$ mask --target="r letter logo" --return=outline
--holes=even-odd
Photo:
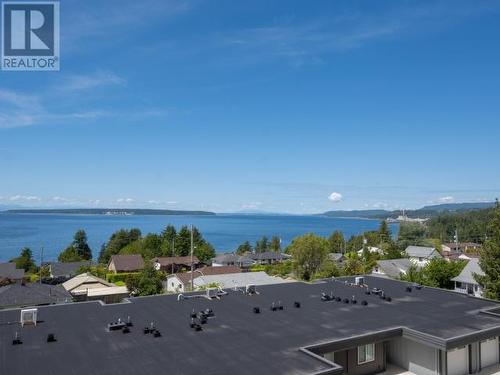
[[[42,71],[59,70],[59,2],[25,2],[3,1],[2,6],[2,57],[1,66],[2,70],[29,70]]]

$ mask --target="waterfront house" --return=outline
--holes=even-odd
[[[475,279],[474,275],[476,274],[484,277],[484,273],[480,267],[479,263],[479,259],[475,258],[471,258],[458,276],[452,279],[455,283],[455,291],[469,295],[473,295],[477,297],[481,297],[483,291],[482,287]]]
[[[199,267],[200,263],[199,259],[195,256],[181,256],[179,257],[156,257],[151,260],[153,265],[156,270],[160,270],[169,273],[175,273],[179,272],[183,270],[191,270],[191,263],[195,269]]]
[[[249,254],[249,258],[253,260],[255,264],[266,265],[268,265],[282,262],[283,261],[291,258],[288,254],[284,254],[280,252],[276,252],[266,251],[267,252]]]
[[[442,258],[442,256],[434,247],[414,246],[409,246],[405,249],[405,253],[410,260],[416,265],[420,267],[423,267],[428,264],[431,259],[438,258]]]
[[[239,267],[243,269],[249,269],[255,262],[253,259],[247,256],[234,254],[235,253],[228,253],[224,254],[220,254],[216,256],[216,257],[212,259],[212,267],[229,266],[235,266]]]
[[[141,255],[137,254],[132,254],[128,255],[112,255],[110,260],[108,264],[108,270],[113,273],[130,272],[138,272],[144,268],[144,261]]]
[[[402,258],[400,259],[378,260],[375,267],[373,268],[372,273],[375,276],[380,276],[398,279],[403,275],[405,275],[413,263],[407,258]]]

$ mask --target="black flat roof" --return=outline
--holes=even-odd
[[[312,284],[290,283],[257,287],[258,295],[246,295],[238,291],[231,291],[219,300],[196,298],[177,301],[177,296],[161,296],[134,298],[128,303],[104,306],[97,302],[40,307],[38,313],[39,325],[21,328],[19,324],[20,310],[0,311],[0,374],[25,374],[36,370],[37,374],[118,374],[122,375],[163,373],[174,374],[309,374],[327,369],[329,365],[299,350],[302,347],[322,346],[339,340],[343,346],[355,345],[357,341],[349,338],[373,334],[372,340],[382,340],[395,335],[407,334],[436,347],[459,344],[466,340],[474,341],[481,335],[500,335],[500,317],[480,311],[484,309],[499,308],[499,304],[448,291],[426,288],[406,292],[406,283],[369,276],[364,278],[371,288],[381,288],[393,299],[390,303],[374,295],[366,295],[360,287],[345,285],[345,279]],[[199,311],[211,307],[216,316],[210,319],[201,332],[196,332],[189,327],[191,310]],[[127,335],[119,331],[107,332],[107,324],[120,318],[125,321],[129,315],[134,325]],[[349,299],[354,295],[358,303],[325,302],[320,299],[322,291]],[[142,334],[142,328],[153,322],[163,337]],[[279,300],[285,310],[273,312],[268,307]],[[16,331],[20,333],[23,345],[11,345]],[[48,333],[55,333],[57,342],[46,343]],[[261,314],[252,313],[255,306],[261,307]],[[300,308],[293,308],[294,301],[302,302]],[[359,304],[363,300],[369,301],[367,307]]]

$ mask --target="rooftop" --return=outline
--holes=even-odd
[[[127,255],[111,255],[110,263],[114,263],[115,269],[118,271],[136,271],[144,267],[144,262],[142,256],[138,254],[131,254]]]
[[[407,258],[399,258],[401,259],[378,260],[377,264],[387,276],[394,278],[400,277],[401,273],[406,273],[411,266],[412,265],[411,261]]]
[[[55,278],[62,277],[70,277],[75,276],[78,270],[82,267],[91,266],[91,261],[80,261],[78,262],[54,262],[50,263],[50,270],[51,276]]]
[[[405,251],[408,256],[413,257],[417,257],[428,258],[435,253],[436,255],[441,256],[437,252],[435,248],[431,247],[417,246],[408,246]]]
[[[27,283],[25,284],[17,283],[12,284],[0,287],[0,308],[18,307],[42,305],[60,303],[73,300],[72,299],[71,295],[60,285],[55,286],[37,283]]]
[[[500,317],[493,314],[481,313],[480,309],[499,308],[499,304],[457,293],[429,288],[406,290],[408,284],[388,279],[366,276],[365,280],[371,288],[382,288],[392,301],[383,300],[375,295],[365,295],[363,288],[347,285],[341,280],[331,280],[314,284],[296,282],[257,287],[257,295],[246,295],[239,291],[230,291],[219,299],[194,298],[178,301],[176,295],[132,298],[131,302],[104,306],[96,302],[39,307],[38,317],[41,322],[35,327],[19,327],[20,310],[0,311],[0,348],[1,354],[0,373],[13,374],[29,373],[35,368],[42,374],[115,374],[162,373],[190,375],[199,375],[201,368],[209,369],[212,374],[308,374],[329,369],[329,365],[299,349],[305,347],[316,347],[334,349],[338,345],[356,345],[344,340],[363,335],[374,335],[370,339],[406,335],[429,341],[429,345],[446,349],[462,345],[465,339],[498,335],[500,331]],[[216,316],[210,319],[201,332],[196,332],[189,327],[191,312],[211,308]],[[107,324],[119,320],[125,321],[129,315],[134,325],[129,334],[106,331]],[[358,301],[367,300],[368,305],[321,301],[321,292],[332,293],[343,298],[355,297]],[[152,322],[161,333],[161,338],[143,334],[142,329]],[[23,345],[10,345],[16,331],[21,335]],[[284,307],[283,311],[272,311],[268,308],[279,300]],[[48,333],[53,333],[58,342],[46,343]],[[261,307],[261,314],[252,313],[255,306]],[[294,300],[302,303],[300,308],[293,307]]]
[[[484,273],[479,265],[479,259],[475,258],[471,258],[458,276],[452,279],[452,281],[474,284],[478,284],[474,277],[474,273],[483,276]]]
[[[23,278],[25,274],[25,273],[24,269],[18,269],[16,268],[16,264],[13,262],[10,262],[6,263],[0,263],[0,279],[4,278],[12,280],[19,280]]]

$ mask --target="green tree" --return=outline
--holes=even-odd
[[[161,250],[162,256],[173,256],[175,253],[175,249],[174,247],[177,234],[175,227],[173,225],[169,224],[162,232],[161,237],[162,235],[162,241]]]
[[[77,262],[82,260],[82,259],[77,250],[73,245],[70,245],[64,250],[59,254],[58,259],[59,262],[67,263],[68,262]]]
[[[328,239],[329,245],[329,252],[334,253],[343,253],[345,249],[345,240],[342,232],[337,230],[330,235]]]
[[[497,199],[493,216],[488,227],[490,234],[487,241],[483,245],[480,254],[481,256],[479,262],[480,267],[485,276],[475,275],[476,279],[483,288],[483,295],[488,298],[500,300],[500,205]]]
[[[383,220],[380,225],[379,230],[379,234],[380,242],[382,243],[386,243],[391,241],[392,235],[388,224],[386,220]]]
[[[362,261],[357,255],[352,255],[354,256],[349,257],[344,261],[343,268],[343,274],[347,275],[348,276],[364,274],[365,268]]]
[[[434,258],[424,267],[422,271],[424,276],[424,284],[430,286],[449,289],[453,289],[454,283],[451,279],[459,275],[467,262],[461,261],[450,262],[444,259],[440,258]]]
[[[305,280],[309,280],[319,271],[329,252],[329,246],[328,242],[325,238],[317,236],[313,234],[307,234],[295,238],[287,249],[287,253],[291,254],[293,259],[295,272],[298,277]]]
[[[269,246],[269,242],[267,237],[265,236],[264,235],[261,239],[256,241],[255,249],[255,253],[262,253],[268,251]]]
[[[126,283],[127,287],[134,295],[139,296],[143,296],[159,294],[163,292],[163,286],[162,284],[163,276],[161,272],[155,270],[152,265],[148,264],[147,263],[146,267],[137,274],[132,274],[127,276]]]
[[[237,247],[236,254],[239,255],[243,255],[247,253],[251,253],[252,251],[252,247],[249,241],[246,241]]]
[[[34,262],[31,249],[27,247],[26,247],[21,250],[20,256],[18,258],[14,259],[16,266],[16,268],[25,270],[25,272],[33,273],[37,273],[37,268],[35,262]]]
[[[83,230],[79,230],[74,234],[74,239],[72,244],[81,260],[91,260],[92,258],[92,252],[88,244],[87,233]]]
[[[281,252],[281,239],[277,236],[273,236],[271,239],[268,249],[272,252]]]
[[[101,250],[99,257],[99,262],[103,264],[107,264],[112,255],[119,254],[121,250],[131,243],[140,239],[141,237],[141,232],[138,228],[134,228],[130,230],[122,229],[112,234],[111,238],[105,246],[105,248]]]
[[[346,246],[347,252],[356,252],[363,248],[364,245],[363,240],[363,236],[361,235],[356,236],[352,235],[348,241]]]
[[[188,226],[182,226],[180,230],[178,232],[175,241],[175,250],[176,256],[186,256],[190,254],[191,248],[191,232]]]

